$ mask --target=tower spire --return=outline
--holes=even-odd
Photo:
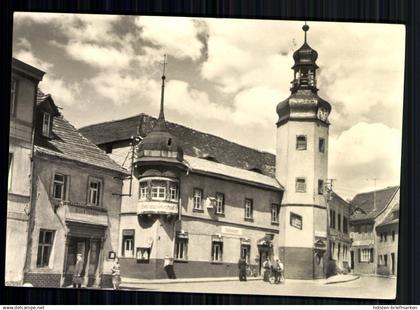
[[[309,25],[308,27],[306,20],[305,23],[303,27],[302,28],[304,32],[304,43],[307,43],[307,32],[309,29]]]
[[[163,122],[165,118],[164,115],[164,96],[165,80],[166,78],[165,73],[167,61],[166,62],[167,57],[166,54],[164,54],[162,66],[163,66],[163,71],[161,79],[162,79],[161,92],[161,102],[160,107],[159,120],[163,120]]]

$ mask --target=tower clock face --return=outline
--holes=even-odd
[[[322,107],[320,107],[319,109],[318,107],[317,117],[322,121],[326,122],[328,119],[328,112],[326,108]]]

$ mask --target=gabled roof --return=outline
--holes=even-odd
[[[35,153],[41,155],[45,155],[62,158],[67,160],[74,161],[117,172],[127,174],[127,171],[121,167],[116,163],[102,150],[79,133],[77,129],[70,124],[62,115],[58,115],[53,118],[52,138],[47,138],[40,135],[35,135]],[[55,104],[50,96],[39,92],[37,100],[37,108],[43,104],[43,100],[51,100],[48,104]]]
[[[357,194],[350,203],[351,203],[353,207],[353,213],[351,217],[351,221],[366,220],[371,220],[375,218],[388,206],[392,199],[399,189],[399,186],[393,186],[395,187],[390,187],[380,190]],[[354,212],[356,209],[360,209],[364,212]],[[376,192],[376,198],[374,197]]]
[[[220,163],[230,166],[248,170],[251,169],[258,169],[264,174],[274,178],[275,172],[275,155],[270,153],[256,150],[221,138],[210,134],[201,132],[178,124],[167,122],[166,124],[170,133],[179,139],[185,155],[196,157],[212,157]],[[114,142],[128,140],[132,136],[139,135],[143,137],[150,133],[157,119],[143,113],[135,116],[120,120],[106,122],[87,126],[79,129],[81,133],[97,145],[101,145]]]

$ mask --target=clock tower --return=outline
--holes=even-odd
[[[319,97],[316,76],[318,67],[316,63],[318,53],[307,44],[307,33],[310,27],[305,24],[303,28],[304,34],[304,44],[292,54],[295,62],[292,68],[294,72],[290,96],[277,105],[278,120],[277,124],[276,169],[276,177],[285,188],[280,213],[279,255],[285,266],[285,278],[306,279],[325,278],[327,266],[327,227],[328,223],[327,202],[324,192],[328,173],[328,148],[329,122],[328,117],[331,111],[331,104]]]

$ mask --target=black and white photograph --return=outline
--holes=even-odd
[[[405,26],[396,24],[219,18],[15,12],[13,22],[13,56],[11,60],[10,118],[5,275],[6,286],[135,291],[386,299],[395,299],[398,273],[398,255],[403,96],[404,82]]]

